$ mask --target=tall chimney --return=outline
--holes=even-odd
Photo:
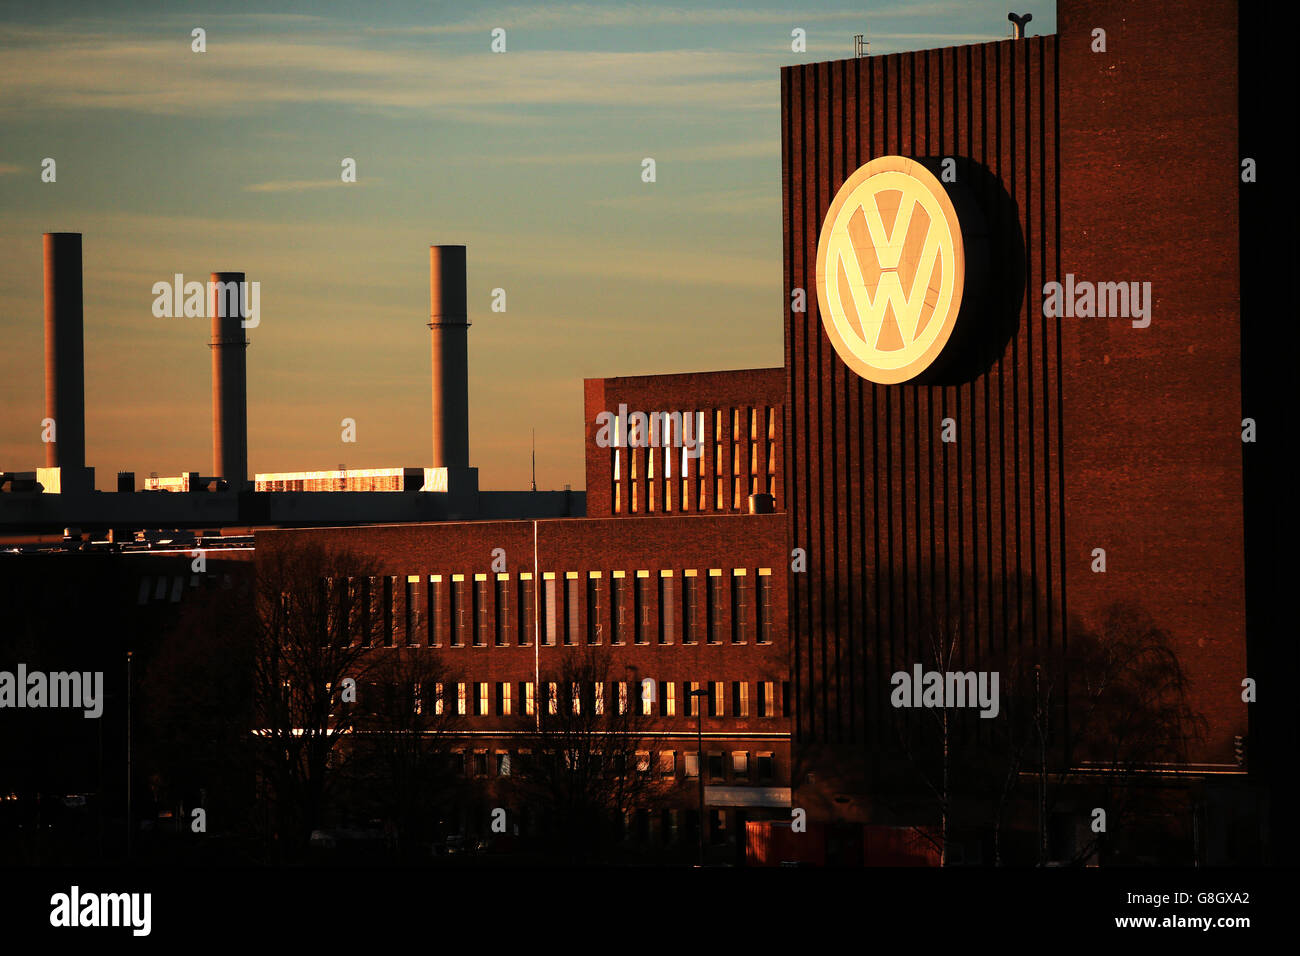
[[[82,236],[78,233],[44,233],[43,238],[45,363],[45,417],[53,420],[55,441],[46,443],[45,462],[48,468],[84,468],[85,461],[83,298],[81,244]]]
[[[246,340],[243,327],[245,273],[240,272],[211,273],[208,290],[211,321],[212,415],[213,476],[225,479],[231,490],[243,490],[247,482]]]
[[[431,352],[432,382],[432,468],[469,468],[468,441],[467,303],[466,290],[466,247],[461,245],[430,246]]]

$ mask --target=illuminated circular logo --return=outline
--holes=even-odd
[[[897,155],[876,158],[854,172],[837,192],[823,222],[817,250],[816,269],[817,295],[823,325],[840,358],[861,377],[882,384],[902,383],[918,375],[936,359],[951,335],[961,305],[965,266],[961,227],[951,200],[938,179],[919,163]]]

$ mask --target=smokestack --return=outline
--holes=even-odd
[[[432,380],[432,468],[469,468],[467,343],[466,248],[460,245],[430,246],[431,352]]]
[[[54,442],[46,443],[45,462],[48,468],[84,468],[85,462],[83,304],[81,233],[45,233],[43,238],[45,367],[45,417],[54,421]]]
[[[231,490],[243,490],[247,482],[246,340],[242,323],[244,318],[244,273],[223,272],[211,274],[208,290],[211,321],[212,409],[213,475],[225,479]]]
[[[1032,20],[1032,14],[1028,14],[1018,15],[1013,12],[1008,14],[1008,19],[1013,25],[1013,39],[1019,40],[1025,38],[1024,29],[1028,22]]]

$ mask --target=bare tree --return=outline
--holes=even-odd
[[[1080,863],[1113,842],[1106,836],[1119,824],[1127,834],[1155,828],[1166,811],[1153,785],[1156,776],[1172,767],[1186,765],[1190,745],[1202,738],[1206,725],[1205,717],[1191,707],[1187,675],[1167,633],[1139,608],[1115,604],[1106,610],[1099,628],[1072,634],[1068,664],[1070,750],[1065,765],[1054,773],[1045,772],[1045,815],[1049,815],[1075,791],[1087,790],[1091,805],[1067,807],[1086,821],[1093,807],[1106,810],[1107,829],[1087,827],[1088,837],[1075,847],[1069,862]]]
[[[996,719],[983,719],[970,707],[952,707],[952,700],[916,711],[903,708],[891,718],[901,762],[886,801],[950,862],[955,827],[991,836],[994,862],[1003,863],[1009,818],[1021,824],[1012,833],[1035,837],[1033,850],[1024,845],[1017,858],[1044,865],[1054,858],[1079,864],[1105,848],[1118,823],[1128,835],[1157,831],[1169,809],[1155,778],[1162,769],[1185,763],[1189,742],[1200,734],[1204,721],[1188,704],[1187,679],[1169,635],[1136,607],[1112,607],[1096,630],[1073,621],[1067,649],[1036,645],[1012,623],[992,648],[967,646],[974,630],[956,614],[931,609],[914,624],[914,651],[924,669],[947,672],[977,668],[979,674],[997,675],[1000,708]],[[1053,820],[1075,820],[1075,832],[1089,836],[1053,847],[1049,838]],[[1106,809],[1108,828],[1093,827],[1092,809]]]
[[[608,654],[591,650],[585,654],[569,653],[559,666],[541,675],[535,716],[521,719],[531,751],[515,778],[518,795],[549,821],[551,834],[559,840],[561,851],[573,861],[589,859],[605,851],[629,810],[655,785],[645,737],[641,685],[635,681],[613,681]]]
[[[312,831],[319,825],[334,778],[333,758],[344,738],[355,729],[357,691],[374,662],[367,650],[381,634],[382,616],[372,614],[361,583],[368,580],[357,557],[308,545],[291,550],[265,549],[258,556],[252,698],[260,753],[259,767],[266,792],[270,829],[281,855],[298,853],[306,847]]]
[[[427,850],[436,828],[436,810],[452,792],[457,778],[450,761],[452,743],[465,722],[456,709],[455,691],[457,675],[448,672],[432,648],[387,648],[374,651],[360,695],[353,731],[345,745],[346,759],[340,767],[355,811],[363,808],[387,822],[395,853],[413,855]]]

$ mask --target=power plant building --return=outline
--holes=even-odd
[[[613,685],[591,691],[608,706],[627,699],[647,717],[645,764],[666,783],[660,801],[641,810],[635,829],[658,844],[689,840],[698,827],[743,849],[747,823],[789,821],[795,809],[837,836],[841,862],[872,862],[864,832],[934,825],[934,815],[908,809],[918,763],[898,735],[926,717],[897,695],[898,677],[935,669],[1020,680],[1001,715],[1051,689],[1052,737],[1036,769],[1071,772],[1084,792],[1118,776],[1087,753],[1078,655],[1131,629],[1166,635],[1200,731],[1169,743],[1169,758],[1125,765],[1125,784],[1168,788],[1202,860],[1224,860],[1266,813],[1251,780],[1277,787],[1276,758],[1241,759],[1245,739],[1287,746],[1280,703],[1251,704],[1242,683],[1284,663],[1277,603],[1247,580],[1270,581],[1267,515],[1255,506],[1268,462],[1242,441],[1247,399],[1262,407],[1261,302],[1242,279],[1252,268],[1240,174],[1243,87],[1259,90],[1234,5],[1059,0],[1057,34],[786,67],[780,71],[783,315],[782,367],[584,380],[585,493],[480,492],[469,452],[465,246],[430,246],[430,317],[433,423],[431,467],[256,474],[234,514],[256,526],[254,566],[307,546],[359,556],[368,572],[321,582],[341,602],[361,602],[384,627],[374,653],[435,654],[459,674],[444,700],[465,716],[464,773],[490,780],[518,756],[519,718],[554,704],[547,676],[569,655],[599,651],[612,663]],[[84,468],[79,406],[80,277],[71,239],[46,237],[47,406],[73,421],[47,465]],[[234,487],[247,483],[242,329],[213,322],[213,473]],[[1072,846],[1086,806],[1071,797],[1054,810],[1052,848]],[[970,709],[972,736],[996,737],[997,715]],[[708,818],[695,811],[701,774]]]

